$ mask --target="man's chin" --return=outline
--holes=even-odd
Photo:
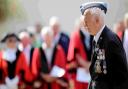
[[[94,34],[88,31],[88,32],[90,35],[94,35]]]

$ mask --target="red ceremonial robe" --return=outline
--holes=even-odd
[[[28,82],[29,81],[24,80],[25,84],[26,84],[26,88],[24,89],[33,89],[34,87],[34,81],[36,77],[34,75],[32,71],[32,68],[35,67],[36,67],[36,65],[32,65],[34,61],[35,60],[39,60],[39,56],[37,55],[39,55],[38,48],[34,48],[32,47],[30,51],[30,62],[28,66],[29,69],[31,74],[29,74],[27,78],[29,78],[29,76],[32,76],[33,78],[33,80]]]
[[[56,65],[64,69],[65,69],[66,72],[66,57],[64,52],[61,46],[55,46],[55,48],[53,50],[52,61],[50,69],[45,55],[43,48],[42,50],[42,46],[39,50],[39,55],[38,55],[40,59],[41,60],[35,60],[33,63],[33,65],[38,65],[34,67],[33,68],[33,72],[35,75],[36,77],[37,75],[37,81],[40,81],[42,84],[40,88],[37,89],[67,89],[65,88],[60,86],[56,81],[51,83],[47,83],[45,80],[41,79],[40,73],[41,75],[41,73],[48,74],[49,74],[53,66]],[[63,79],[61,80],[65,81],[67,77],[66,73],[64,76],[59,79]]]
[[[76,55],[77,54],[79,54],[85,61],[90,60],[87,58],[91,58],[87,56],[90,54],[87,54],[87,52],[84,42],[84,38],[85,40],[84,35],[81,30],[76,30],[78,31],[73,32],[71,35],[69,47],[68,56],[68,63],[70,64],[71,63],[75,63],[80,66],[77,62]],[[88,83],[86,83],[78,82],[76,79],[76,74],[77,68],[71,68],[73,69],[68,69],[70,74],[70,79],[73,80],[74,85],[73,89],[87,89],[88,85]]]
[[[16,56],[16,60],[12,63],[9,62],[4,59],[3,58],[3,51],[0,52],[0,73],[1,71],[0,76],[0,84],[5,84],[5,78],[8,77],[11,79],[12,79],[16,76],[18,76],[19,80],[19,89],[21,89],[22,85],[24,81],[25,80],[29,82],[33,80],[32,75],[30,75],[30,72],[26,63],[26,60],[24,54],[18,50],[17,49]]]

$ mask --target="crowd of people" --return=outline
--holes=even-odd
[[[6,35],[1,39],[1,43],[5,46],[1,49],[0,54],[0,89],[87,89],[90,81],[89,69],[90,65],[92,49],[92,45],[93,38],[85,29],[82,22],[84,18],[80,17],[79,25],[78,23],[75,27],[75,31],[71,33],[71,36],[68,36],[66,33],[62,32],[60,25],[59,18],[54,16],[50,18],[48,26],[43,26],[39,24],[35,26],[28,27],[22,30],[18,33],[13,32]],[[126,14],[123,21],[121,21],[114,25],[114,30],[122,41],[127,55],[127,61],[128,59],[128,40],[127,36],[128,32],[128,14]]]

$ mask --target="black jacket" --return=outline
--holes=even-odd
[[[91,62],[90,71],[91,77],[92,79],[90,84],[89,89],[120,89],[128,89],[128,85],[125,86],[125,88],[124,88],[124,84],[125,84],[128,78],[128,72],[126,58],[125,52],[122,44],[120,40],[117,35],[110,30],[106,27],[105,27],[102,32],[97,43],[93,49],[92,59]],[[100,65],[100,66],[98,65],[99,63]]]

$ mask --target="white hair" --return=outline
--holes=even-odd
[[[25,37],[29,37],[28,38],[30,37],[29,33],[24,31],[25,32],[21,32],[19,35],[19,38],[22,39]]]
[[[51,30],[51,28],[47,26],[45,27],[43,27],[41,31],[41,36],[45,37],[47,35],[53,36],[53,30]]]
[[[49,24],[50,26],[59,25],[60,21],[59,23],[59,18],[55,16],[52,16],[49,21]]]
[[[95,16],[100,18],[100,20],[101,18],[104,23],[105,15],[104,11],[99,8],[95,7],[93,8],[92,8],[85,10],[84,14],[87,14],[85,13],[90,12],[92,16],[93,14],[94,18]]]

